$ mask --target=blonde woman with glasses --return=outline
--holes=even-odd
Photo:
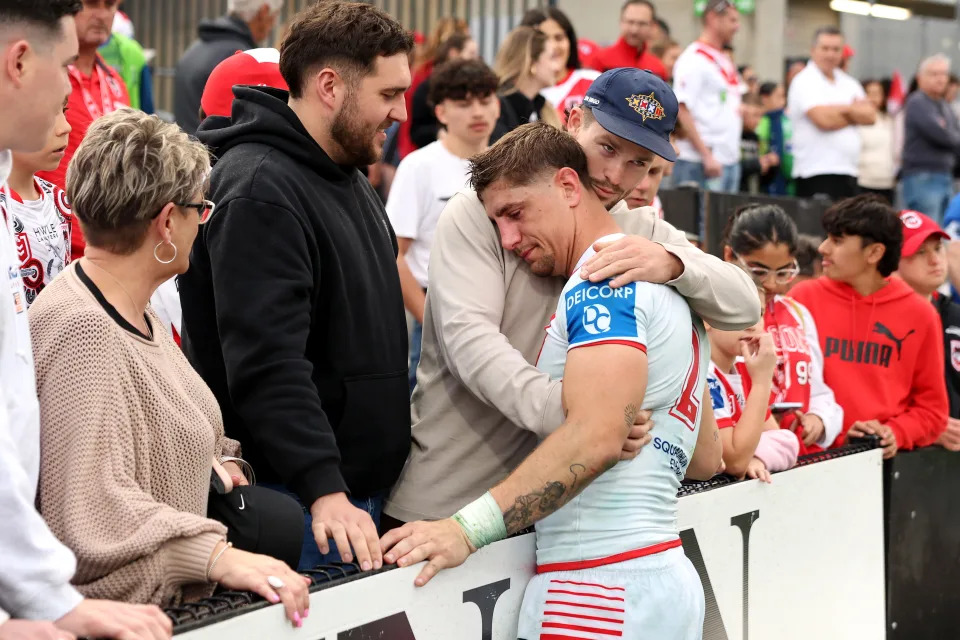
[[[498,53],[494,70],[500,79],[501,115],[499,123],[503,128],[504,134],[528,122],[542,121],[558,128],[562,127],[556,108],[540,93],[553,85],[558,74],[562,69],[565,62],[554,54],[553,46],[544,33],[532,27],[522,26],[509,32]]]
[[[777,356],[772,390],[775,397],[774,412],[781,428],[793,430],[800,441],[800,455],[829,448],[842,430],[843,410],[836,401],[833,391],[825,384],[823,373],[824,363],[816,326],[807,308],[786,294],[800,270],[796,257],[798,234],[794,221],[777,205],[749,205],[740,209],[730,218],[724,231],[723,256],[726,261],[736,263],[748,273],[766,294],[766,310],[763,320],[765,330],[772,334]]]
[[[208,501],[222,506],[229,496],[245,498],[250,510],[271,500],[264,492],[249,492],[239,465],[239,444],[225,437],[219,408],[213,395],[159,323],[147,302],[160,284],[188,269],[190,249],[200,226],[214,211],[203,192],[210,165],[206,149],[174,125],[126,108],[96,120],[74,157],[67,174],[67,192],[88,243],[85,257],[71,264],[43,291],[29,311],[41,415],[41,466],[38,505],[50,528],[77,556],[77,570],[72,583],[86,596],[123,601],[167,605],[211,595],[217,584],[230,589],[254,591],[273,603],[283,602],[288,618],[299,627],[309,607],[307,581],[278,559],[238,549],[250,547],[248,536],[208,516]],[[292,524],[294,559],[298,556],[300,522]]]

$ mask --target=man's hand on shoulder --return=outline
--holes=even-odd
[[[363,570],[379,569],[382,565],[382,557],[376,525],[369,513],[352,505],[344,492],[339,492],[318,498],[310,508],[312,519],[312,530],[321,554],[328,554],[330,549],[329,538],[333,539],[343,562],[352,562],[351,545],[357,560]]]
[[[641,236],[629,235],[613,242],[597,243],[593,246],[597,252],[582,268],[580,276],[593,282],[599,282],[612,278],[611,287],[616,288],[635,282],[646,282],[662,284],[675,280],[682,275],[684,268],[682,261],[659,244]]]
[[[459,524],[451,518],[433,522],[420,521],[407,524],[387,532],[380,541],[380,547],[387,563],[395,563],[402,567],[406,567],[424,560],[428,561],[415,580],[415,586],[424,586],[441,570],[459,566],[464,563],[471,553],[476,551]]]

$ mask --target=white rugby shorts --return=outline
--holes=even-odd
[[[705,607],[703,588],[696,570],[679,547],[658,553],[622,562],[589,569],[538,574],[527,585],[520,613],[518,638],[524,640],[702,640]]]

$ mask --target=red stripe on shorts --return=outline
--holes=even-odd
[[[605,629],[572,625],[562,623],[544,622],[541,628],[551,628],[592,633],[611,636],[622,637],[623,632],[618,630]]]
[[[619,597],[607,596],[596,594],[579,592],[557,589],[548,589],[547,593],[556,594],[564,594],[583,597],[602,598],[600,599],[615,601],[624,602],[624,598]]]
[[[566,602],[554,600],[548,600],[544,603],[550,605],[558,605],[576,607],[593,609],[618,613],[625,613],[624,609],[594,605],[579,603]]]
[[[564,580],[550,580],[551,583],[558,584],[567,584],[580,586],[584,586],[595,587],[613,591],[625,591],[624,587],[611,587],[594,583],[589,583],[572,581]]]
[[[623,624],[624,620],[619,619],[607,618],[562,612],[558,611],[545,611],[543,615],[550,616],[556,616],[565,617],[611,623],[619,624]]]

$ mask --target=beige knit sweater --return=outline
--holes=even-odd
[[[140,338],[118,326],[79,278],[73,263],[43,291],[29,311],[41,412],[41,468],[37,505],[54,534],[77,555],[77,570],[72,582],[87,597],[166,605],[209,595],[214,587],[205,580],[206,567],[215,545],[225,538],[225,526],[205,517],[213,455],[238,455],[239,443],[225,438],[219,408],[212,394],[150,311],[154,340]]]

